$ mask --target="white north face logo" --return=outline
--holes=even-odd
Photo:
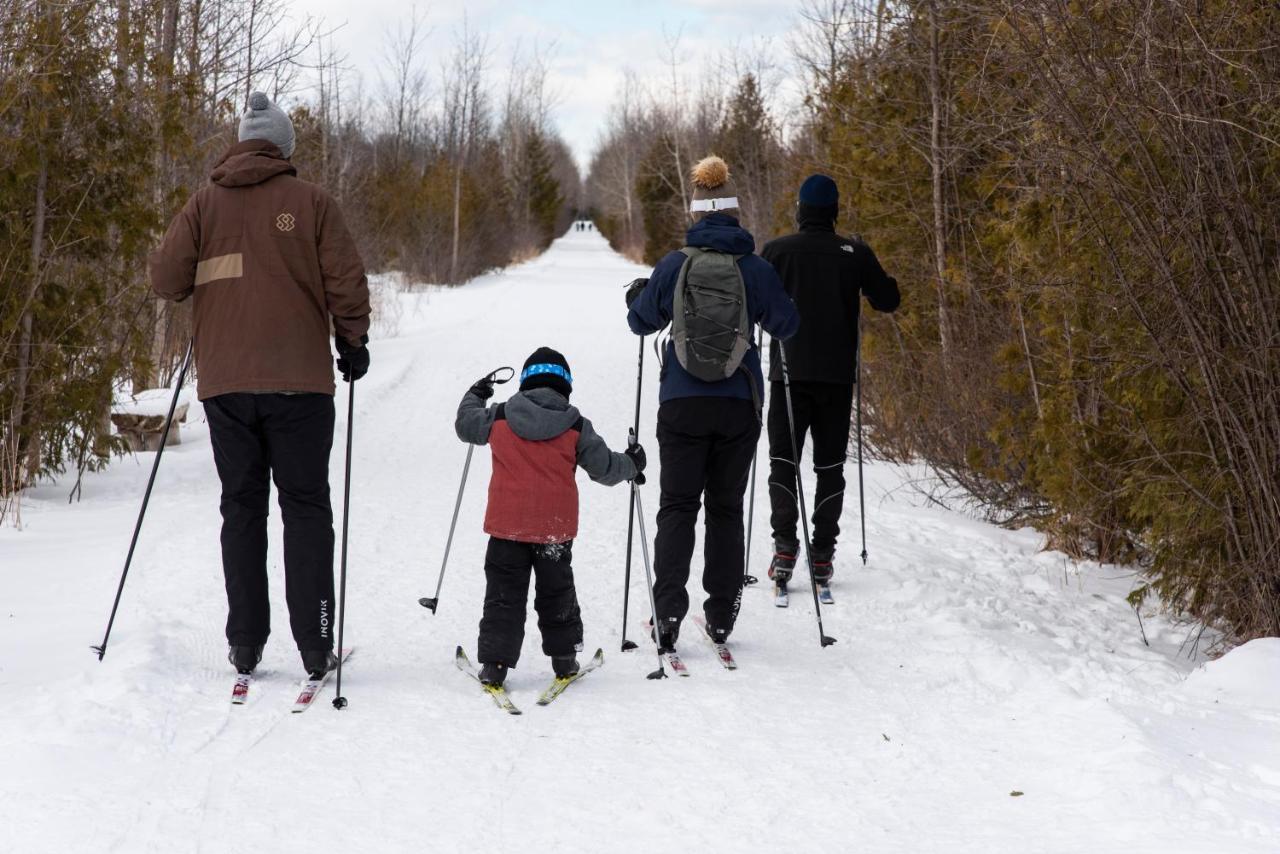
[[[277,229],[283,232],[293,231],[295,225],[295,219],[293,215],[289,213],[280,213],[277,217],[275,222]]]
[[[855,252],[855,250],[853,246],[849,244],[843,244],[841,247],[842,250],[851,254]]]

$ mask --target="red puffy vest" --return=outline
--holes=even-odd
[[[582,421],[552,439],[536,441],[521,438],[510,427],[500,406],[488,440],[492,453],[492,469],[484,531],[494,537],[526,543],[555,543],[569,541],[577,536],[579,520],[578,491],[576,481],[577,447]]]

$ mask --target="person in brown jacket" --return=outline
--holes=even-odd
[[[331,319],[340,371],[348,382],[362,378],[368,369],[369,292],[364,267],[338,206],[324,190],[298,178],[291,162],[295,134],[288,116],[262,93],[253,93],[239,127],[239,140],[216,165],[209,185],[196,192],[172,222],[149,263],[152,288],[159,297],[175,301],[194,298],[194,344],[199,396],[207,416],[216,467],[221,481],[222,555],[229,609],[226,631],[230,661],[240,674],[250,674],[260,660],[270,629],[266,557],[269,478],[276,483],[283,520],[286,591],[292,632],[309,675],[316,679],[334,667],[334,535],[328,476],[335,417],[329,341]]]

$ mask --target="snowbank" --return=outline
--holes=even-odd
[[[1244,709],[1280,711],[1280,638],[1264,638],[1254,640],[1232,650],[1219,659],[1203,665],[1189,676],[1184,687],[1185,692],[1190,696]]]

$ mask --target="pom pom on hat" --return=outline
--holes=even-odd
[[[729,168],[722,158],[713,155],[702,159],[692,169],[692,180],[696,187],[707,190],[721,188],[729,179]]]

